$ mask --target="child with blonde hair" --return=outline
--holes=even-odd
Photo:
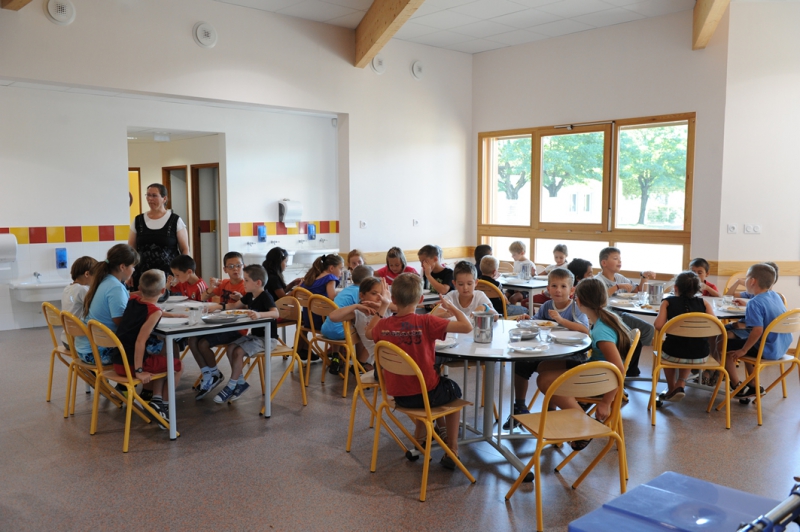
[[[361,251],[357,249],[353,249],[348,253],[347,260],[347,269],[351,272],[357,267],[365,264],[365,260]]]
[[[375,276],[384,278],[389,286],[391,286],[395,278],[402,273],[418,273],[415,268],[408,266],[406,258],[403,251],[398,247],[391,247],[387,253],[386,258],[386,265],[375,272]]]

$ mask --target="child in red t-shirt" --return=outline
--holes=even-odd
[[[710,266],[706,260],[702,258],[697,258],[693,260],[689,264],[691,270],[699,277],[702,292],[702,296],[720,297],[722,296],[717,287],[713,284],[707,281],[707,278]]]
[[[461,390],[455,382],[445,377],[440,377],[434,369],[435,353],[435,339],[444,340],[447,332],[468,333],[472,331],[472,324],[462,312],[446,299],[442,298],[440,305],[455,317],[455,322],[427,314],[415,314],[416,308],[422,298],[422,280],[417,274],[403,273],[396,277],[392,286],[391,299],[398,309],[394,316],[381,319],[388,307],[388,302],[382,302],[380,309],[367,326],[365,333],[376,342],[383,340],[399,346],[417,363],[425,380],[430,407],[443,405],[461,397]],[[385,372],[386,393],[393,396],[397,405],[406,408],[424,408],[422,393],[417,377],[397,375]],[[454,454],[458,455],[458,428],[460,411],[444,417],[447,433],[446,442]],[[422,438],[426,430],[423,422],[416,422],[415,438]],[[442,466],[454,470],[456,464],[445,454],[441,461]]]
[[[196,262],[190,255],[179,255],[169,264],[173,275],[167,280],[174,284],[170,288],[171,293],[182,295],[193,301],[203,301],[203,294],[207,289],[206,283],[200,277],[196,275]]]

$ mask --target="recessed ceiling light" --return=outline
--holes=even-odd
[[[135,137],[129,136],[128,135],[127,140],[136,140],[139,138]]]

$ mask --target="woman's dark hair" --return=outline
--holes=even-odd
[[[86,272],[91,272],[97,264],[97,260],[92,257],[88,256],[84,256],[75,260],[71,268],[71,277],[73,281],[76,281],[79,277],[83,276]]]
[[[127,266],[139,264],[139,254],[135,249],[126,244],[118,244],[109,249],[106,260],[97,263],[93,270],[93,280],[84,301],[84,315],[88,315],[90,306],[94,296],[99,286],[106,277],[119,270],[120,266]]]
[[[309,288],[320,275],[331,267],[343,264],[344,262],[341,256],[336,254],[329,254],[317,258],[314,262],[310,270],[306,274],[303,279],[303,284]]]
[[[678,296],[692,298],[700,291],[700,278],[692,271],[685,271],[678,274],[675,278],[674,286]]]
[[[149,185],[148,185],[147,189],[152,188],[156,188],[158,191],[161,197],[165,198],[168,196],[168,192],[166,187],[162,184],[158,183],[154,183]]]
[[[592,267],[592,263],[587,260],[582,259],[578,258],[579,259],[574,259],[567,265],[567,269],[574,275],[576,285],[584,278],[586,274]]]
[[[285,282],[281,268],[283,261],[288,258],[288,254],[285,249],[278,247],[274,247],[266,254],[266,258],[262,265],[269,276],[277,276],[285,286]]]
[[[585,307],[593,311],[597,316],[601,320],[609,327],[613,329],[617,335],[617,348],[623,361],[631,344],[629,328],[623,324],[618,316],[607,309],[607,290],[605,284],[598,279],[586,279],[577,284],[575,291],[575,296],[581,306]]]

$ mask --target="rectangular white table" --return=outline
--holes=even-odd
[[[271,414],[270,388],[271,378],[271,342],[266,340],[270,338],[272,318],[265,318],[254,320],[244,317],[235,322],[223,325],[211,325],[203,323],[194,326],[166,327],[156,326],[154,333],[164,338],[166,344],[167,366],[167,376],[169,396],[169,410],[170,440],[175,440],[177,436],[176,402],[175,395],[174,358],[173,340],[178,339],[254,328],[259,326],[264,328],[265,339],[265,380],[267,384],[267,389],[264,395],[265,418],[269,418]]]
[[[517,277],[512,277],[501,277],[499,281],[504,289],[510,289],[528,292],[529,308],[529,313],[532,317],[535,314],[534,309],[534,304],[533,299],[534,291],[540,290],[546,288],[547,284],[547,277],[539,276],[533,277],[529,280],[523,280]]]

